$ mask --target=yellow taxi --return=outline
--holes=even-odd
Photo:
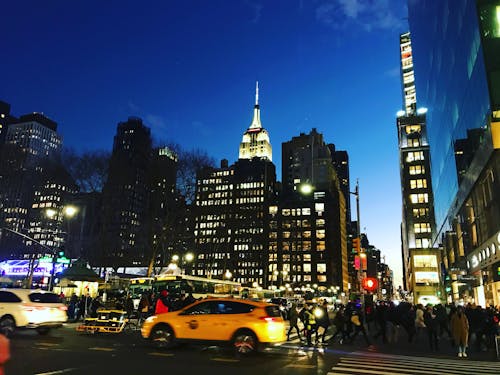
[[[246,354],[255,351],[262,346],[273,345],[286,341],[285,323],[281,316],[278,306],[266,303],[249,300],[229,298],[208,298],[196,302],[180,310],[156,315],[148,318],[144,323],[141,329],[141,333],[144,338],[149,339],[159,348],[170,348],[178,342],[193,341],[198,341],[216,343],[230,343],[238,354]]]

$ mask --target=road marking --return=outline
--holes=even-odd
[[[148,355],[155,356],[171,357],[175,355],[171,353],[169,353],[153,352],[152,353],[148,353]]]
[[[318,367],[316,365],[306,364],[290,364],[284,367],[298,368],[311,369]]]
[[[239,360],[238,359],[226,358],[213,358],[210,360],[214,361],[225,362],[239,362]]]
[[[61,345],[58,343],[42,342],[38,342],[37,344],[36,342],[36,345],[41,346],[47,346],[52,347]]]
[[[88,348],[89,350],[102,351],[108,351],[108,352],[116,350],[114,348],[100,347],[90,347],[92,348]]]
[[[449,375],[453,374],[462,375],[477,374],[475,375],[496,374],[500,374],[500,365],[496,362],[486,362],[468,361],[445,358],[442,359],[434,358],[415,357],[398,355],[365,353],[353,352],[353,356],[345,357],[340,357],[339,361],[331,370],[327,375],[345,375],[349,374],[353,375],[370,374],[382,375],[397,374],[436,374]]]
[[[76,368],[69,368],[65,369],[48,372],[41,373],[37,373],[34,375],[50,375],[61,374],[74,371],[75,370],[79,370]]]

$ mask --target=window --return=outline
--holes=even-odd
[[[410,180],[410,188],[412,189],[416,189],[427,188],[427,180],[425,179],[418,179],[414,180]]]
[[[431,232],[430,223],[415,223],[414,226],[414,233],[429,233]]]
[[[182,314],[183,315],[200,315],[211,314],[212,312],[212,301],[208,301],[210,302],[203,302],[185,310]]]
[[[317,272],[320,273],[326,273],[326,264],[324,263],[318,263],[317,266]]]
[[[428,194],[426,193],[422,193],[424,194],[410,194],[410,200],[413,204],[424,203],[428,203]]]
[[[30,302],[43,303],[61,303],[61,299],[60,298],[57,294],[51,293],[32,293],[28,295]]]
[[[414,152],[408,152],[407,154],[406,161],[409,162],[424,160],[424,156],[423,151],[418,151]]]
[[[416,249],[417,248],[429,248],[430,246],[430,239],[426,238],[419,238],[415,240]]]
[[[415,175],[424,174],[425,172],[425,167],[422,165],[417,165],[413,166],[410,166],[409,169],[409,174],[411,175]]]
[[[432,267],[436,268],[437,266],[437,257],[434,255],[415,255],[413,258],[414,267],[419,268],[425,268]]]
[[[429,208],[414,208],[413,211],[413,216],[416,218],[425,218],[429,216]]]
[[[4,291],[0,291],[0,303],[16,303],[21,302],[21,300],[18,296],[11,292]]]
[[[252,312],[256,307],[248,304],[236,302],[218,301],[216,304],[215,314],[241,314],[248,313]]]
[[[307,263],[306,262],[303,266],[303,272],[308,273],[312,272],[311,271],[311,264]]]

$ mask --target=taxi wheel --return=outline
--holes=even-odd
[[[246,331],[240,331],[236,333],[233,339],[233,347],[237,355],[238,354],[246,355],[256,351],[258,346],[258,341],[254,333],[244,330]]]
[[[7,337],[11,337],[13,334],[16,326],[15,322],[13,318],[9,316],[6,316],[0,320],[0,331],[3,335]]]
[[[172,330],[169,326],[165,325],[161,325],[154,327],[150,337],[153,343],[157,348],[162,349],[166,349],[171,348],[174,344],[175,340],[175,336]]]

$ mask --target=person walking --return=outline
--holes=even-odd
[[[338,310],[333,320],[333,324],[335,327],[335,331],[331,338],[330,339],[331,342],[333,342],[336,336],[340,334],[340,336],[339,343],[342,344],[349,336],[346,326],[347,322],[346,321],[345,308],[342,304]]]
[[[308,305],[304,312],[304,315],[305,323],[307,346],[312,346],[312,335],[316,329],[316,320],[313,311],[313,305]]]
[[[427,305],[424,314],[424,320],[427,331],[429,342],[429,344],[431,351],[438,351],[438,333],[439,323],[431,305]]]
[[[469,331],[469,322],[465,314],[462,306],[458,306],[456,312],[452,315],[450,324],[451,328],[452,335],[455,343],[458,347],[458,357],[467,357],[466,348],[467,350]]]
[[[168,291],[166,290],[162,290],[159,297],[156,302],[154,315],[156,315],[169,312],[170,310],[170,302],[168,298]]]
[[[318,337],[319,335],[319,328],[322,328],[321,339],[321,343],[324,344],[326,343],[326,335],[329,327],[331,323],[329,318],[328,311],[328,304],[326,300],[324,300],[322,306],[315,307],[318,311],[318,315],[316,319],[317,328],[316,331],[316,341],[317,345],[320,342]]]
[[[297,332],[297,334],[300,341],[302,341],[300,333],[300,330],[298,326],[299,314],[299,312],[295,303],[292,303],[289,313],[289,317],[290,327],[287,333],[287,341],[290,341],[290,335],[294,327]]]

